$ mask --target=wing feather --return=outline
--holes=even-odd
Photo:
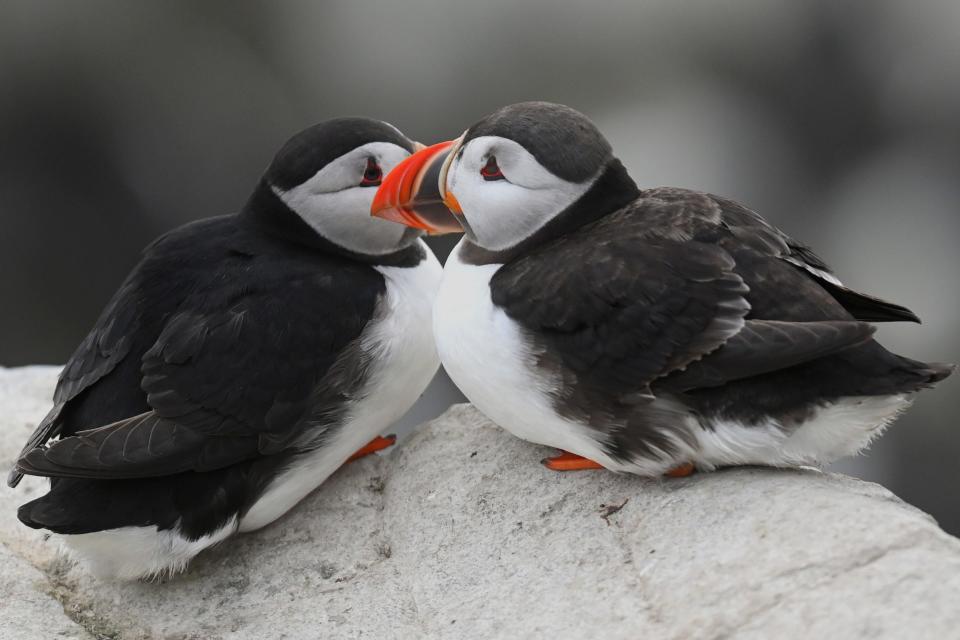
[[[664,379],[663,386],[675,390],[684,391],[695,388],[718,386],[734,380],[745,378],[800,364],[860,345],[871,338],[875,330],[870,324],[856,321],[788,322],[755,320],[748,320],[740,331],[714,352]]]
[[[647,394],[652,383],[678,390],[711,386],[796,365],[859,345],[871,339],[873,327],[857,319],[877,320],[879,316],[913,316],[904,308],[856,293],[835,283],[827,265],[812,251],[765,222],[760,216],[736,203],[711,195],[677,189],[659,189],[646,192],[634,205],[504,265],[491,279],[491,299],[575,374],[577,383],[620,398]]]
[[[343,404],[323,399],[343,397],[363,380],[342,374],[346,371],[364,372],[360,366],[333,366],[335,362],[362,358],[358,337],[372,316],[385,284],[373,268],[348,266],[346,277],[334,278],[312,267],[296,278],[283,271],[255,286],[238,279],[220,287],[215,296],[198,290],[198,300],[169,317],[152,346],[142,354],[141,385],[150,410],[103,426],[82,431],[49,443],[32,440],[18,462],[18,473],[83,478],[136,478],[215,469],[287,448],[307,430],[324,429],[335,423]]]

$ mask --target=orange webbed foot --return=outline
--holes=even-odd
[[[672,478],[681,478],[691,476],[695,471],[695,467],[693,463],[685,463],[672,468],[663,475]]]
[[[351,462],[372,454],[376,452],[387,448],[395,444],[396,440],[396,435],[391,434],[386,436],[378,436],[371,441],[348,458],[346,462]]]
[[[548,468],[555,471],[569,471],[582,470],[603,469],[604,467],[598,463],[578,455],[564,451],[559,455],[549,458],[545,458],[540,462]]]

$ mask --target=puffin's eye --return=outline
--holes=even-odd
[[[369,158],[363,176],[360,186],[364,187],[371,186],[378,186],[381,184],[382,176],[382,169],[373,158]]]
[[[488,181],[503,180],[505,177],[500,169],[494,156],[490,156],[485,165],[480,171],[481,176]]]

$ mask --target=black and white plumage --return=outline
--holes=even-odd
[[[720,197],[676,188],[638,189],[593,123],[573,109],[546,103],[524,103],[503,108],[470,128],[460,139],[420,152],[404,162],[434,170],[438,185],[395,187],[390,193],[413,193],[407,203],[379,195],[375,205],[387,219],[414,218],[418,204],[444,201],[467,234],[448,259],[434,313],[434,330],[443,366],[466,396],[491,419],[521,438],[571,451],[611,469],[654,476],[689,462],[704,470],[730,464],[817,465],[861,450],[908,405],[913,393],[948,376],[953,366],[918,362],[892,354],[872,339],[872,322],[918,319],[909,309],[847,289],[810,249],[790,238],[744,206]]]
[[[62,371],[52,408],[29,441],[8,480],[13,487],[24,473],[51,477],[51,492],[20,507],[19,518],[27,525],[63,534],[67,545],[85,556],[97,573],[126,579],[178,571],[198,552],[238,531],[258,529],[276,519],[322,482],[354,452],[390,426],[419,396],[439,367],[428,320],[442,269],[417,232],[368,216],[379,178],[414,150],[415,144],[390,125],[357,117],[324,122],[296,135],[280,150],[240,214],[202,220],[174,230],[152,243]]]

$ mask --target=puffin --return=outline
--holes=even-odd
[[[562,450],[544,464],[557,471],[601,468],[647,476],[677,476],[734,465],[818,466],[862,450],[909,405],[917,392],[947,378],[954,365],[923,363],[891,353],[873,339],[874,322],[920,321],[908,308],[847,288],[809,247],[772,226],[751,209],[721,196],[677,188],[639,189],[602,134],[586,116],[566,106],[542,102],[507,105],[476,123],[457,139],[424,149],[399,164],[380,186],[371,211],[376,216],[435,233],[465,233],[446,263],[433,315],[434,334],[443,367],[467,398],[494,422],[520,438]]]
[[[382,177],[421,146],[387,123],[364,118],[338,118],[304,129],[281,147],[239,213],[196,221],[171,231],[150,244],[59,375],[51,409],[28,440],[7,480],[13,488],[25,474],[50,477],[50,492],[19,507],[18,518],[26,525],[60,534],[67,549],[87,562],[95,575],[122,580],[165,577],[183,570],[196,554],[234,534],[259,529],[283,515],[348,460],[390,446],[394,438],[379,435],[409,409],[440,367],[429,320],[443,269],[417,230],[370,217],[369,209]]]

